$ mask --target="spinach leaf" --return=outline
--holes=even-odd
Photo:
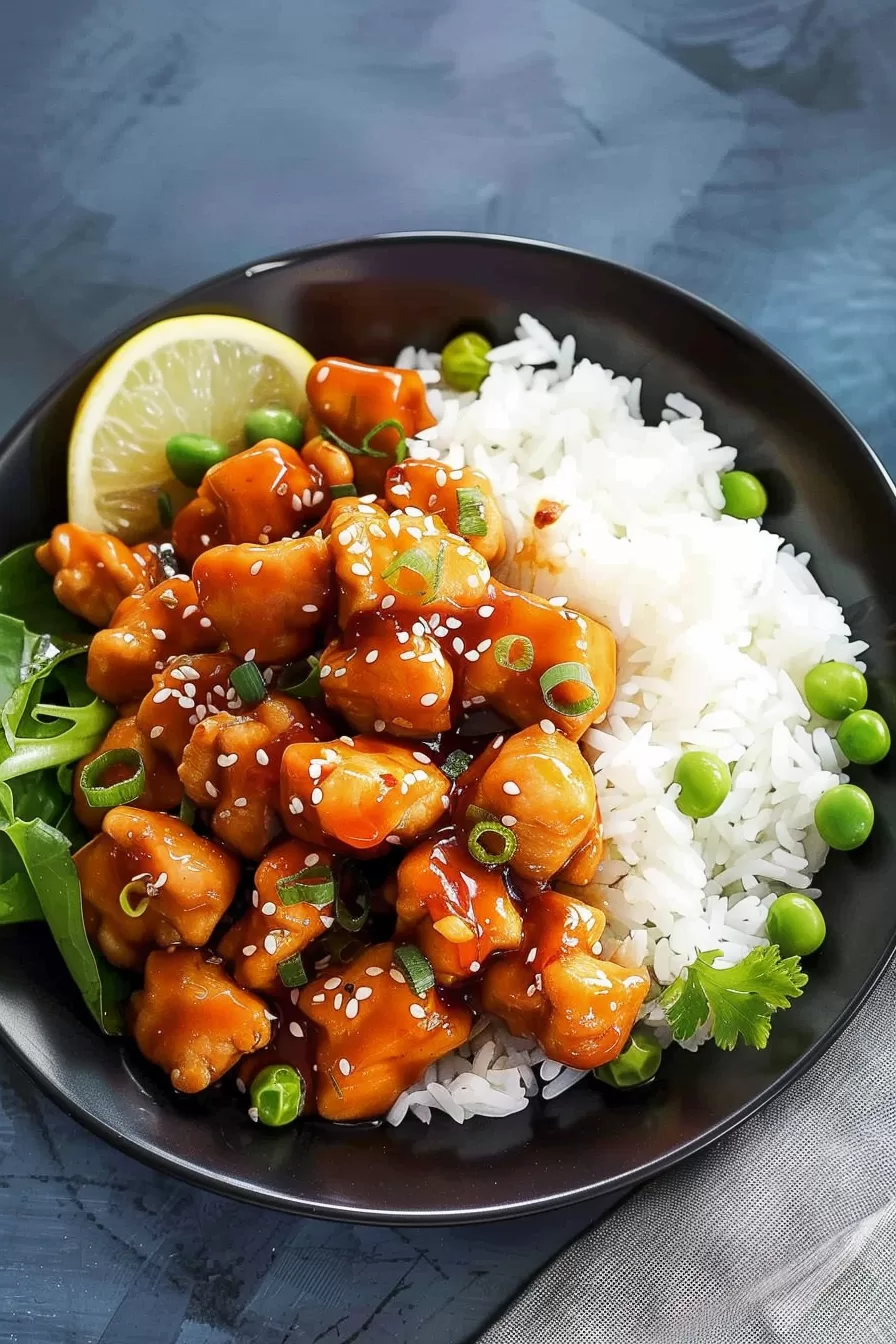
[[[43,914],[39,901],[23,868],[0,884],[0,925],[4,925],[43,920]],[[10,841],[9,846],[13,848]]]
[[[99,1026],[106,1034],[117,1035],[123,1032],[121,1004],[131,988],[127,977],[110,966],[95,950],[87,937],[84,923],[79,878],[64,834],[39,819],[30,822],[16,821],[6,827],[6,833],[19,854],[48,926],[78,989]]]
[[[63,637],[83,644],[92,632],[90,627],[60,605],[53,594],[53,578],[43,570],[34,557],[38,543],[21,546],[0,559],[0,613],[16,618],[31,629]]]
[[[83,652],[74,646],[56,652],[13,691],[0,712],[0,782],[47,770],[53,771],[53,783],[46,786],[59,788],[55,773],[59,767],[78,760],[96,747],[115,717],[114,708],[94,696],[85,703],[71,703],[73,698],[85,699],[83,673],[74,692],[68,666],[61,672],[67,661],[76,658],[83,662]]]

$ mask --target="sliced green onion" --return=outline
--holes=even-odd
[[[179,819],[188,826],[192,826],[195,820],[196,812],[196,807],[190,798],[184,795],[179,806]]]
[[[305,662],[289,664],[283,669],[278,682],[278,687],[283,693],[300,699],[320,697],[320,676],[319,671],[320,659],[312,654]]]
[[[362,446],[356,447],[340,437],[327,427],[322,425],[320,429],[321,436],[341,449],[349,455],[364,455],[377,458],[386,458],[387,454],[370,448],[366,441],[369,436],[365,436],[365,440],[362,440]]]
[[[133,802],[143,793],[145,786],[145,766],[141,755],[136,749],[126,747],[108,750],[100,754],[82,770],[80,782],[87,804],[92,807],[112,807]],[[115,765],[127,765],[132,773],[125,779],[115,784],[104,786],[98,783],[107,770]]]
[[[525,672],[531,669],[534,662],[534,647],[532,641],[524,635],[511,634],[501,638],[495,643],[493,651],[495,661],[499,666],[515,672]],[[521,650],[513,657],[512,651],[518,644]]]
[[[462,750],[453,750],[440,767],[442,773],[454,780],[464,773],[472,762],[474,756]]]
[[[268,691],[261,672],[253,660],[242,663],[231,672],[229,678],[231,684],[245,705],[254,705],[266,698]]]
[[[341,484],[337,485],[333,485],[329,487],[331,498],[352,497],[357,497],[357,490],[354,484]]]
[[[370,912],[370,898],[368,892],[361,890],[357,899],[358,913],[354,914],[348,909],[342,897],[341,892],[336,892],[335,905],[335,917],[338,924],[348,932],[356,933],[364,926],[368,919]]]
[[[394,451],[394,459],[396,464],[402,462],[408,455],[408,447],[405,435],[404,426],[398,421],[394,419],[386,419],[377,424],[364,437],[361,444],[362,451],[372,452],[369,446],[372,439],[382,430],[386,428],[395,428],[399,434],[399,440]],[[375,454],[380,457],[385,454]]]
[[[494,819],[484,819],[476,822],[469,834],[467,841],[469,852],[476,861],[487,867],[501,866],[509,862],[518,847],[516,837],[510,829]],[[480,836],[493,835],[503,841],[503,848],[498,852],[491,852],[480,843]]]
[[[323,945],[332,959],[341,964],[348,964],[364,951],[367,946],[364,942],[337,926],[328,931],[323,941]]]
[[[334,900],[336,884],[332,869],[328,864],[320,863],[278,879],[276,884],[280,901],[285,905],[306,903],[321,907],[331,904]],[[325,879],[320,881],[310,879]]]
[[[423,606],[434,600],[440,586],[446,543],[441,542],[436,561],[421,547],[414,546],[396,556],[380,577],[396,592],[405,597],[418,597]],[[399,582],[393,582],[402,571],[410,571],[423,579],[427,586],[423,594],[415,594]]]
[[[487,534],[488,528],[485,515],[485,498],[479,486],[456,489],[458,508],[458,533],[463,536],[483,536]]]
[[[131,918],[139,918],[144,914],[150,903],[145,881],[134,880],[127,883],[122,889],[119,895],[119,903],[123,912]],[[132,904],[131,897],[140,895],[136,905]]]
[[[419,948],[409,943],[395,948],[393,959],[404,973],[414,992],[421,996],[434,986],[435,980],[433,968],[429,960]]]
[[[157,506],[160,525],[165,529],[170,528],[173,521],[173,508],[171,498],[167,491],[161,490],[157,497]]]
[[[589,713],[599,705],[599,699],[589,670],[584,664],[577,662],[565,662],[554,665],[541,675],[539,683],[545,703],[553,711],[561,716],[576,717]],[[553,693],[558,686],[570,681],[579,682],[590,688],[587,695],[570,704],[564,704],[556,700]]]
[[[281,983],[288,988],[300,988],[309,982],[309,978],[305,968],[301,952],[297,953],[279,963],[277,969]]]
[[[163,541],[156,546],[159,564],[164,576],[169,579],[176,577],[181,571],[173,545],[167,541]]]

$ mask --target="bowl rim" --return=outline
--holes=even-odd
[[[697,1136],[619,1176],[580,1184],[563,1192],[444,1211],[430,1209],[352,1207],[279,1192],[249,1180],[225,1177],[200,1163],[174,1155],[156,1142],[138,1142],[121,1133],[50,1078],[0,1023],[0,1042],[41,1092],[86,1129],[147,1166],[198,1188],[270,1209],[309,1217],[366,1224],[417,1225],[455,1225],[511,1219],[633,1189],[693,1156],[736,1129],[786,1090],[822,1057],[856,1015],[884,973],[896,949],[895,931],[871,969],[826,1032],[764,1089]],[[100,358],[107,358],[121,343],[157,319],[172,305],[185,306],[195,302],[209,287],[289,267],[294,264],[360,249],[376,250],[402,243],[413,246],[429,243],[485,246],[564,255],[632,277],[699,311],[801,383],[869,461],[896,508],[896,485],[873,448],[835,403],[801,368],[765,339],[715,305],[683,287],[644,270],[581,249],[521,236],[457,230],[408,230],[356,236],[292,249],[217,273],[159,301],[88,350],[43,392],[0,438],[0,459],[49,403]]]

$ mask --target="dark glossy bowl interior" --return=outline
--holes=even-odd
[[[856,1009],[896,945],[893,771],[885,766],[863,774],[878,813],[871,842],[853,856],[834,855],[823,873],[829,939],[812,964],[809,990],[791,1011],[779,1016],[766,1051],[669,1053],[658,1083],[629,1096],[613,1096],[586,1082],[549,1105],[538,1104],[504,1121],[474,1120],[461,1127],[438,1115],[429,1128],[410,1121],[400,1128],[302,1125],[280,1134],[257,1129],[221,1089],[201,1100],[179,1099],[127,1046],[101,1038],[81,1012],[50,942],[39,928],[3,930],[0,939],[0,1034],[33,1076],[64,1108],[129,1152],[194,1181],[234,1195],[307,1213],[363,1220],[465,1221],[529,1211],[630,1184],[695,1150],[752,1112],[818,1055]],[[892,715],[896,708],[892,555],[896,510],[892,486],[865,444],[838,412],[800,373],[737,324],[685,293],[634,271],[563,250],[507,240],[424,234],[321,248],[215,279],[153,313],[153,317],[211,309],[248,315],[292,333],[315,352],[388,362],[406,342],[440,348],[447,336],[470,324],[506,340],[521,309],[536,314],[558,333],[574,332],[580,353],[643,381],[645,414],[658,417],[666,391],[679,390],[703,404],[709,426],[741,449],[743,465],[759,471],[770,487],[769,525],[812,554],[821,585],[843,603],[858,638],[868,639],[872,702]],[[8,438],[0,458],[0,518],[4,548],[45,535],[63,517],[66,437],[79,394],[114,342],[87,361],[45,398]]]

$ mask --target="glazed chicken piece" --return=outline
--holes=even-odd
[[[371,857],[387,852],[387,845],[409,845],[440,821],[448,806],[448,783],[444,775],[428,761],[426,754],[377,738],[358,736],[327,743],[289,746],[284,753],[281,770],[281,815],[288,830],[302,839],[341,852],[361,850]]]
[[[369,365],[342,358],[327,358],[317,362],[308,373],[306,391],[313,415],[306,422],[306,436],[316,436],[324,426],[358,450],[366,434],[386,420],[396,421],[407,438],[437,424],[427,405],[425,385],[416,371]],[[358,494],[381,493],[386,471],[395,460],[395,449],[402,435],[393,427],[385,427],[372,437],[367,448],[381,457],[360,453],[352,458]]]
[[[570,881],[569,871],[578,873],[582,885],[594,876],[584,863],[566,867],[586,846],[596,869],[601,849],[595,842],[599,821],[594,776],[577,747],[547,720],[506,738],[499,736],[459,779],[460,791],[457,807],[458,820],[468,834],[477,817],[470,818],[467,810],[471,805],[491,815],[512,831],[517,845],[508,865],[522,878],[546,883],[563,870],[564,879]]]
[[[266,543],[297,535],[311,522],[322,516],[329,502],[322,475],[316,466],[305,462],[294,449],[276,439],[266,439],[212,467],[202,480],[195,499],[179,512],[174,522],[173,539],[177,553],[192,565],[203,551],[224,543]]]
[[[414,940],[431,962],[438,983],[449,986],[478,973],[493,952],[519,948],[522,936],[522,919],[499,870],[488,869],[476,862],[452,831],[421,843],[403,859],[397,872],[396,941]]]
[[[266,663],[290,661],[319,645],[319,631],[326,618],[330,607],[331,567],[327,543],[318,537],[311,536],[274,542],[268,545],[247,544],[218,546],[199,557],[193,569],[199,604],[237,656]]]
[[[127,969],[139,969],[149,949],[183,941],[197,947],[204,945],[235,896],[240,871],[238,860],[216,844],[201,837],[177,818],[128,806],[111,808],[104,819],[102,832],[73,855],[80,879],[88,931],[109,961]],[[144,898],[149,900],[140,914],[125,913],[119,897],[130,886],[125,899],[133,912],[139,910]]]
[[[605,922],[601,911],[550,890],[528,904],[524,940],[520,949],[490,963],[481,982],[483,1007],[502,1018],[514,1035],[534,1037],[550,1059],[577,1069],[593,1069],[615,1058],[626,1043],[651,982],[646,970],[625,968],[600,959],[600,938]]]
[[[484,473],[469,467],[451,469],[436,460],[408,458],[390,468],[385,479],[385,495],[388,502],[397,509],[418,508],[427,514],[438,515],[452,533],[462,536],[490,565],[495,566],[503,559],[506,548],[503,524],[491,483]]]
[[[229,680],[230,674],[239,664],[239,660],[228,654],[208,653],[180,657],[167,664],[164,670],[153,676],[152,687],[140,703],[137,713],[138,726],[149,738],[156,749],[165,753],[175,765],[179,765],[194,728],[208,716],[226,711],[237,712],[242,708],[242,701]]]
[[[188,797],[199,807],[214,807],[210,825],[216,836],[247,859],[258,859],[281,828],[278,814],[280,767],[284,751],[293,743],[315,743],[320,735],[330,735],[299,700],[284,695],[273,694],[237,715],[224,713],[208,716],[195,727],[178,772]]]
[[[428,737],[448,730],[451,726],[450,704],[454,683],[453,669],[443,656],[440,646],[424,623],[370,613],[354,621],[350,641],[340,638],[331,643],[322,654],[320,668],[321,688],[328,707],[343,716],[354,729],[364,732],[383,731],[399,736]]]
[[[489,705],[521,727],[546,719],[556,725],[569,738],[576,742],[591,724],[604,716],[616,691],[616,643],[608,628],[546,599],[511,589],[493,580],[487,597],[462,633],[466,648],[480,649],[481,657],[464,661],[463,699],[476,704],[481,696]],[[589,673],[596,699],[594,704],[574,716],[563,710],[590,697],[593,688],[579,678],[561,682],[548,690],[548,703],[539,679],[553,667],[565,663],[577,664]],[[521,670],[503,666],[495,659],[495,649],[504,640],[504,660],[523,665]],[[487,655],[481,652],[484,639],[491,641]]]
[[[235,984],[218,959],[190,948],[172,948],[152,953],[147,960],[143,989],[136,992],[130,1000],[130,1018],[135,1041],[145,1057],[168,1073],[175,1089],[185,1093],[197,1093],[218,1080],[246,1054],[264,1048],[271,1038],[271,1025],[262,999]]]
[[[76,524],[68,523],[55,526],[48,541],[36,549],[35,557],[40,565],[54,577],[53,590],[57,599],[67,610],[96,626],[103,627],[109,623],[121,601],[135,591],[145,589],[145,565],[141,565],[129,547],[114,536],[86,529]]]
[[[329,491],[334,487],[354,486],[354,471],[351,457],[337,446],[319,435],[306,442],[300,451],[301,458],[309,466],[318,470]]]
[[[167,811],[177,809],[184,793],[172,762],[158,752],[147,734],[140,729],[134,715],[115,721],[96,750],[83,758],[76,767],[73,780],[73,798],[75,815],[83,827],[90,832],[99,831],[108,808],[90,806],[81,787],[81,777],[84,770],[91,762],[106,751],[127,748],[136,750],[142,758],[145,771],[145,786],[143,792],[135,801],[136,806],[151,811]],[[129,765],[112,765],[107,768],[98,784],[109,786],[128,778],[133,773]]]
[[[98,695],[114,704],[142,698],[152,685],[153,674],[162,669],[168,659],[184,653],[198,653],[215,648],[221,639],[210,619],[199,610],[194,583],[181,575],[160,584],[142,595],[125,598],[118,607],[108,628],[99,630],[91,642],[88,654],[87,685]]]
[[[328,537],[339,587],[339,622],[343,630],[354,616],[371,611],[430,615],[465,613],[484,600],[489,578],[488,565],[462,538],[450,535],[441,520],[415,511],[390,514],[360,512],[363,505],[341,518]]]
[[[303,950],[334,924],[334,895],[330,887],[331,900],[323,904],[297,899],[299,892],[279,889],[278,882],[295,877],[307,883],[320,883],[321,879],[309,870],[322,866],[333,868],[333,854],[294,839],[288,839],[274,846],[257,867],[251,909],[222,937],[218,951],[233,966],[236,982],[249,988],[271,993],[283,987],[277,970],[280,965]],[[326,894],[326,881],[320,895]]]
[[[330,1120],[360,1120],[384,1114],[399,1096],[433,1062],[462,1044],[470,1034],[473,1014],[465,1007],[446,1003],[434,988],[418,996],[393,961],[393,944],[372,946],[339,972],[327,972],[299,992],[299,1007],[316,1027],[317,1103],[320,1115]]]

